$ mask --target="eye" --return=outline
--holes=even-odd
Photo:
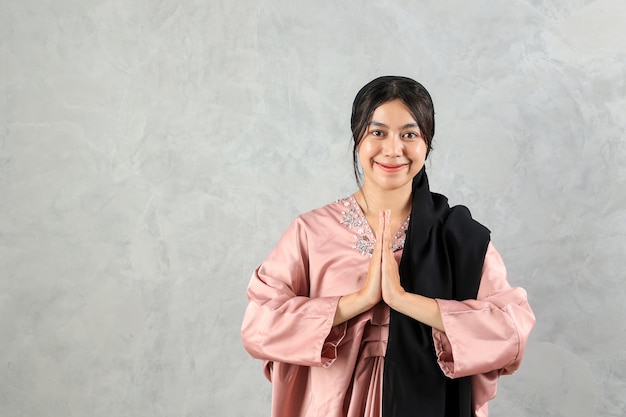
[[[380,137],[384,136],[384,133],[380,130],[371,130],[370,133],[371,135],[376,137]]]
[[[411,140],[414,140],[420,138],[420,134],[416,132],[407,132],[403,134],[403,138]]]

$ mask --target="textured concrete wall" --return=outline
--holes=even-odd
[[[436,149],[428,163],[432,188],[470,206],[474,215],[492,229],[494,241],[508,265],[512,284],[525,286],[538,319],[521,371],[501,381],[498,399],[491,404],[493,416],[624,416],[626,387],[624,258],[626,243],[626,4],[621,0],[418,1],[168,0],[1,0],[0,17],[0,416],[268,416],[270,387],[261,374],[260,363],[248,357],[238,337],[249,276],[294,216],[355,191],[350,165],[349,118],[351,100],[362,84],[381,74],[400,74],[417,78],[432,92],[437,110]]]

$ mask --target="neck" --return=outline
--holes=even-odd
[[[380,211],[390,209],[393,217],[399,216],[403,218],[407,216],[411,209],[411,182],[399,189],[385,190],[373,187],[369,187],[366,182],[355,195],[361,207],[366,215],[373,215],[377,216]]]

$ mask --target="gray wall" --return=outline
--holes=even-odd
[[[354,192],[349,145],[349,114],[352,97],[364,83],[381,74],[403,74],[419,79],[432,92],[437,110],[436,148],[428,164],[433,189],[471,207],[474,215],[493,230],[493,240],[508,264],[512,284],[526,287],[538,319],[521,371],[503,379],[491,408],[493,416],[624,416],[626,387],[624,249],[626,245],[626,4],[621,0],[425,1],[149,0],[1,0],[0,15],[0,416],[268,416],[270,387],[261,374],[260,363],[248,357],[238,338],[248,279],[295,215]]]

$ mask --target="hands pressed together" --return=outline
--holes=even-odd
[[[392,239],[393,233],[390,227],[391,210],[388,210],[379,212],[376,239],[365,283],[360,291],[361,295],[372,307],[382,300],[391,307],[405,292],[400,283],[399,269],[398,264],[394,256]]]
[[[435,299],[416,294],[406,292],[400,282],[399,268],[394,256],[392,239],[393,233],[390,226],[391,210],[379,212],[378,225],[376,232],[376,240],[365,281],[361,289],[354,293],[342,296],[339,300],[332,325],[338,325],[372,308],[382,300],[391,308],[441,331],[445,331],[438,303]]]

